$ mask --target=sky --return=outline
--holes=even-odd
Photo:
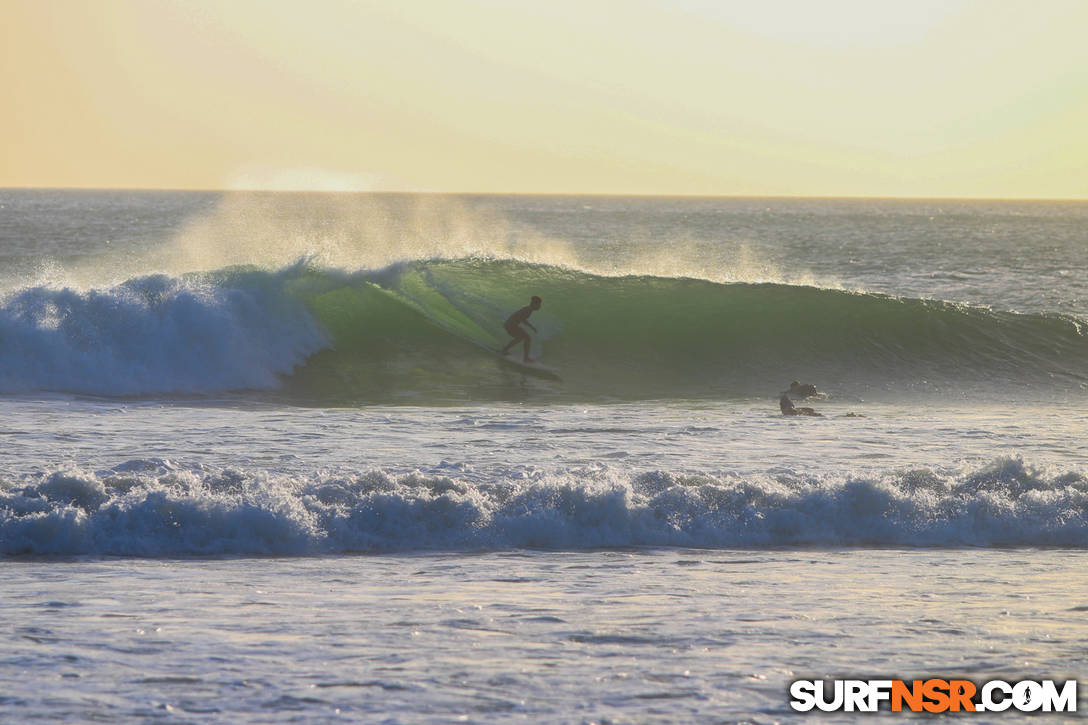
[[[1088,3],[1081,0],[575,0],[0,0],[0,187],[376,190],[537,193],[1047,198],[1088,198]]]

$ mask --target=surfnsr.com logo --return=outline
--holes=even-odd
[[[932,678],[907,682],[902,680],[796,680],[790,686],[791,706],[795,711],[806,712],[816,709],[823,711],[877,712],[885,702],[892,712],[904,711],[936,713],[951,712],[1002,712],[1010,709],[1022,712],[1077,712],[1077,680],[1068,680],[1059,685],[1052,680],[1006,682],[1001,680],[992,680],[978,685],[968,680]]]

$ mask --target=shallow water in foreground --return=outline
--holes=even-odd
[[[292,559],[7,561],[0,570],[4,649],[0,680],[0,720],[25,721],[37,718],[108,721],[124,718],[186,722],[737,722],[799,722],[807,717],[789,709],[788,683],[799,678],[860,676],[1071,679],[1086,672],[1088,586],[1083,575],[1088,553],[1064,550],[727,550],[680,549],[330,557]],[[848,722],[855,718],[841,713],[823,721]]]
[[[63,400],[2,402],[10,424],[0,427],[6,444],[0,455],[0,555],[252,556],[517,549],[590,549],[603,546],[1088,546],[1088,483],[1084,471],[1086,418],[1045,406],[950,408],[819,401],[826,418],[786,418],[770,402],[551,407],[307,409],[168,406]],[[842,417],[851,410],[865,410],[866,419]]]

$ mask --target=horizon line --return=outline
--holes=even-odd
[[[734,199],[857,200],[920,201],[988,201],[1087,202],[1088,196],[920,196],[898,195],[806,194],[775,193],[765,194],[739,193],[682,193],[542,191],[538,192],[514,191],[449,191],[393,189],[339,190],[298,188],[292,189],[134,186],[0,186],[0,191],[77,191],[130,192],[179,192],[228,194],[234,193],[289,194],[344,194],[462,196],[482,196],[642,198]]]

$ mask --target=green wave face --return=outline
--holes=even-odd
[[[343,402],[450,403],[484,400],[588,401],[687,398],[747,398],[772,396],[798,378],[847,396],[925,392],[939,393],[1031,386],[1062,392],[1085,390],[1088,379],[1088,340],[1082,323],[1069,317],[995,312],[940,302],[774,284],[721,284],[701,280],[646,277],[601,277],[561,268],[508,260],[418,261],[354,275],[311,270],[291,282],[291,293],[302,298],[332,336],[333,346],[314,355],[284,384],[287,395]],[[530,318],[539,332],[533,336],[533,356],[562,375],[562,382],[541,380],[500,363],[494,351],[509,341],[501,323],[535,294],[543,297],[543,307]]]

